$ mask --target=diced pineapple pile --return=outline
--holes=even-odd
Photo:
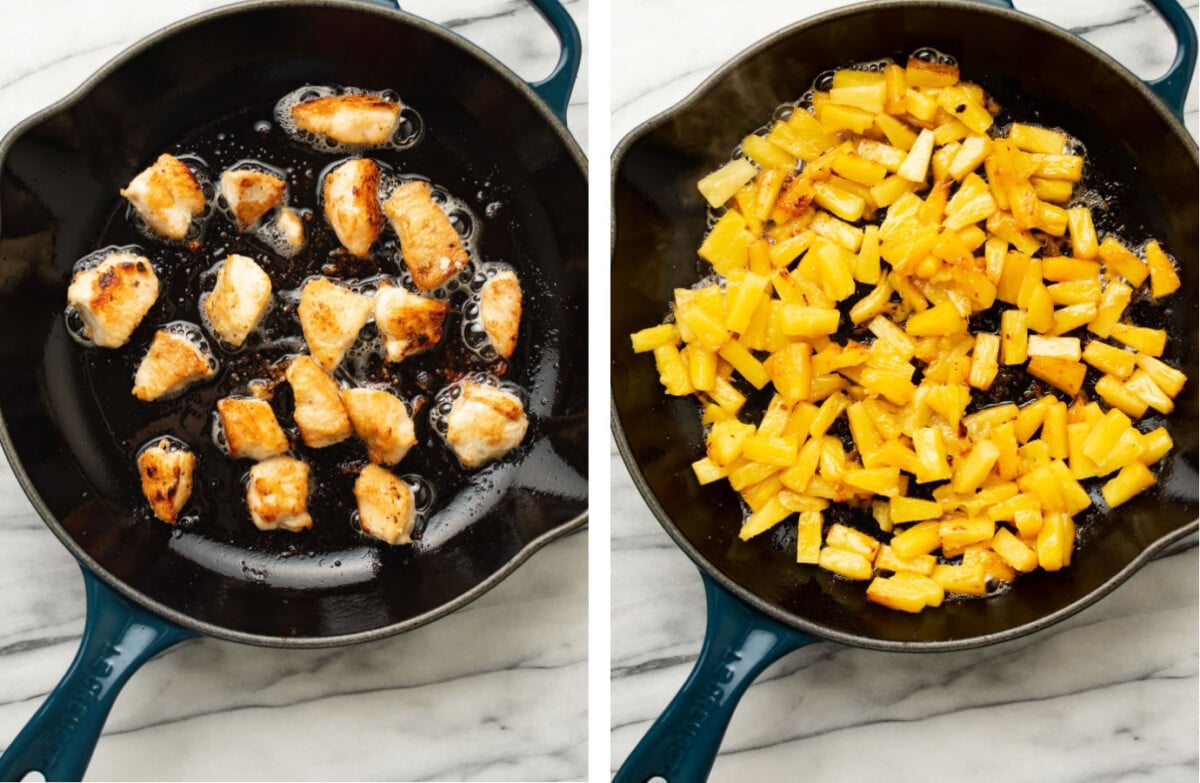
[[[674,320],[631,335],[634,351],[653,352],[666,393],[699,397],[707,433],[707,455],[692,465],[700,484],[726,479],[752,510],[739,535],[747,540],[798,514],[797,560],[864,582],[871,601],[910,613],[941,604],[946,594],[979,595],[1036,568],[1056,570],[1070,564],[1075,540],[1074,517],[1093,502],[1080,481],[1109,475],[1101,490],[1107,506],[1116,507],[1156,483],[1150,467],[1173,447],[1166,428],[1142,432],[1134,422],[1150,410],[1169,413],[1187,378],[1161,359],[1167,334],[1128,322],[1126,307],[1145,281],[1154,300],[1181,287],[1172,259],[1152,240],[1137,254],[1114,236],[1098,239],[1090,210],[1075,191],[1085,163],[1057,130],[1016,123],[1001,137],[993,126],[996,108],[978,85],[960,81],[957,67],[912,59],[879,71],[837,70],[830,91],[814,93],[811,112],[800,106],[764,134],[745,137],[739,157],[701,180],[698,187],[713,208],[726,208],[698,249],[721,282],[674,291]],[[972,395],[990,390],[1002,364],[1057,389],[1019,407],[1014,401],[971,410]],[[879,527],[877,537],[823,519],[831,501],[869,509]],[[742,421],[742,382],[774,393],[759,422]],[[1002,302],[998,334],[971,331],[971,317]],[[829,429],[843,416],[853,442],[850,452]],[[1101,373],[1090,401],[1082,389],[1088,365]],[[856,297],[858,283],[874,288]]]

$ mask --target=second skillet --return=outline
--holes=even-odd
[[[565,47],[559,65],[548,81],[529,86],[470,44],[423,20],[363,4],[327,2],[247,3],[201,15],[148,38],[110,64],[67,100],[23,124],[0,145],[0,240],[10,240],[0,306],[6,339],[0,347],[0,409],[5,425],[3,444],[19,480],[47,524],[84,566],[90,613],[79,656],[67,676],[0,760],[0,776],[13,779],[35,769],[54,779],[81,775],[115,694],[139,663],[170,644],[197,632],[259,645],[310,647],[367,641],[420,626],[463,605],[499,582],[538,548],[584,523],[586,508],[586,361],[577,346],[586,343],[586,190],[583,156],[560,121],[578,64],[579,35],[561,5],[536,2]],[[63,330],[62,307],[71,264],[95,246],[123,183],[167,145],[246,107],[270,106],[279,96],[304,83],[388,86],[417,108],[426,124],[424,140],[402,157],[407,170],[427,174],[484,213],[488,198],[504,204],[496,219],[483,222],[483,255],[513,264],[527,284],[521,346],[509,377],[528,390],[531,430],[521,448],[496,465],[475,473],[432,516],[420,546],[394,550],[318,530],[300,537],[258,536],[225,518],[176,532],[131,513],[141,502],[130,476],[128,428],[96,354],[76,348]]]
[[[984,3],[919,1],[856,5],[794,25],[742,53],[681,104],[631,133],[614,154],[613,327],[613,424],[619,447],[636,484],[665,530],[702,570],[709,602],[709,628],[700,657],[684,688],[616,775],[620,783],[642,782],[658,774],[673,783],[705,777],[736,702],[757,673],[785,653],[821,638],[884,651],[948,651],[997,643],[1045,628],[1103,597],[1158,550],[1196,530],[1196,409],[1193,395],[1167,423],[1178,446],[1157,490],[1100,520],[1094,513],[1087,524],[1097,526],[1069,571],[1021,579],[1003,596],[953,603],[910,617],[866,603],[859,587],[795,564],[786,529],[745,544],[736,539],[741,516],[737,498],[724,487],[697,487],[688,467],[703,445],[694,402],[662,395],[653,361],[631,354],[628,333],[661,320],[672,288],[690,285],[706,273],[698,268],[694,252],[705,225],[705,209],[694,182],[728,158],[728,151],[785,100],[798,96],[825,69],[931,46],[957,56],[965,77],[981,82],[1011,113],[1069,129],[1083,138],[1101,180],[1118,182],[1120,211],[1109,218],[1136,236],[1164,236],[1178,257],[1185,288],[1163,324],[1175,335],[1170,358],[1196,382],[1196,150],[1177,119],[1195,59],[1195,33],[1185,13],[1175,3],[1157,2],[1183,47],[1167,78],[1152,86],[1170,108],[1105,55],[1051,26]]]

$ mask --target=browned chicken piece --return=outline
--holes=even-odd
[[[254,526],[263,531],[282,529],[295,532],[312,527],[312,519],[307,510],[307,500],[309,493],[309,466],[302,461],[286,456],[276,456],[258,463],[251,468],[247,491],[247,504]]]
[[[375,315],[376,325],[385,342],[386,358],[388,362],[398,362],[410,355],[431,347],[441,340],[445,317],[450,305],[444,301],[423,297],[396,286],[387,286],[379,289],[375,299]]]
[[[351,435],[352,429],[349,417],[340,397],[340,389],[336,381],[311,356],[303,355],[293,359],[286,372],[286,377],[292,388],[295,402],[294,418],[305,444],[311,447],[320,448],[338,443]]]
[[[291,114],[298,128],[345,144],[364,145],[382,145],[392,136],[401,112],[401,105],[375,95],[355,94],[323,97],[297,104],[291,108]]]
[[[276,176],[253,169],[230,169],[223,172],[220,178],[221,192],[233,214],[242,227],[249,227],[255,224],[271,209],[282,203],[286,188],[286,181]]]
[[[517,446],[525,436],[528,421],[521,401],[513,394],[496,387],[467,380],[463,386],[461,395],[455,400],[447,417],[447,439],[461,463],[468,468],[476,468],[502,456]]]
[[[175,524],[179,513],[190,497],[196,460],[192,452],[165,438],[155,445],[142,451],[137,458],[142,490],[156,518],[167,524]]]
[[[398,186],[384,203],[383,208],[400,240],[404,260],[418,288],[427,291],[437,288],[458,273],[467,263],[469,258],[459,235],[442,209],[432,200],[430,183],[423,181],[412,181]]]
[[[357,338],[359,332],[371,315],[374,305],[372,297],[360,294],[338,285],[324,278],[315,278],[304,285],[297,311],[303,333],[312,355],[324,369],[332,371],[339,365],[348,350]]]
[[[400,462],[416,442],[413,423],[403,401],[387,390],[359,388],[342,390],[342,397],[356,435],[367,445],[369,459],[373,462],[390,465]]]
[[[164,153],[149,167],[138,174],[120,194],[128,200],[151,229],[169,239],[178,241],[185,238],[193,218],[203,212],[205,205],[204,195],[191,169],[183,162],[171,155]]]
[[[193,384],[213,377],[216,371],[203,349],[194,341],[178,333],[161,328],[156,332],[149,348],[138,367],[134,380],[133,395],[142,401],[152,401],[177,395]]]
[[[85,335],[101,347],[116,348],[125,344],[157,299],[159,291],[159,282],[150,262],[144,257],[125,252],[115,252],[108,255],[99,265],[75,274],[67,293],[68,303],[75,308],[83,320]]]
[[[230,456],[237,458],[248,458],[259,461],[284,453],[289,449],[289,442],[276,417],[271,405],[266,400],[246,398],[222,398],[216,403]]]
[[[222,264],[218,272],[214,289],[203,301],[203,306],[215,333],[224,341],[234,347],[240,347],[258,324],[266,311],[270,300],[272,286],[269,276],[251,258],[231,253]]]
[[[411,487],[403,480],[384,468],[369,463],[363,469],[353,485],[359,514],[359,523],[364,533],[393,545],[412,544],[411,534],[415,521],[415,505]]]
[[[359,257],[366,256],[382,231],[383,221],[377,191],[380,180],[380,172],[374,161],[369,159],[352,159],[335,168],[327,174],[324,181],[323,198],[325,215],[342,245],[352,254]]]
[[[285,207],[279,211],[276,220],[276,226],[288,245],[295,250],[305,246],[305,234],[304,223],[301,217],[292,209]]]
[[[522,291],[515,273],[509,270],[504,270],[486,282],[481,291],[480,311],[483,327],[497,353],[505,359],[511,357],[515,349],[518,335],[522,309]]]

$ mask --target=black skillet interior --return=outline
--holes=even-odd
[[[0,346],[0,403],[14,464],[52,527],[72,550],[150,601],[152,607],[199,630],[244,641],[351,640],[416,625],[474,597],[550,537],[582,523],[586,507],[586,184],[580,160],[540,107],[486,62],[426,24],[358,7],[314,4],[221,12],[153,43],[92,87],[79,101],[38,122],[17,138],[4,162],[0,194],[0,321],[6,338]],[[482,220],[482,257],[515,265],[526,289],[521,343],[507,377],[527,390],[531,429],[520,449],[496,464],[468,475],[438,445],[423,416],[418,417],[419,456],[410,455],[397,472],[424,474],[444,490],[417,546],[392,549],[360,536],[350,522],[352,477],[326,471],[327,486],[314,494],[315,530],[297,535],[254,531],[243,508],[240,478],[248,467],[220,456],[209,438],[209,412],[215,399],[236,385],[226,376],[173,402],[141,406],[128,393],[135,356],[79,348],[64,329],[65,290],[74,261],[102,244],[137,242],[165,265],[188,267],[135,333],[132,344],[145,345],[157,324],[177,318],[196,320],[195,274],[230,252],[245,252],[297,280],[320,271],[320,253],[307,268],[293,269],[256,242],[233,234],[219,215],[209,222],[203,258],[131,233],[116,191],[163,150],[187,150],[189,136],[226,130],[226,139],[201,151],[214,173],[243,156],[288,164],[297,151],[277,128],[265,134],[252,130],[280,96],[307,83],[393,89],[424,118],[426,136],[411,150],[377,155],[403,173],[423,174],[464,200]],[[185,439],[199,450],[198,522],[175,532],[146,518],[131,459],[159,424],[183,419]],[[291,177],[292,202],[313,208],[319,172],[297,167]],[[405,366],[403,388],[414,392],[421,373]],[[393,261],[366,270],[396,274]],[[332,246],[327,233],[313,232],[314,242]]]
[[[916,3],[848,10],[783,33],[718,76],[697,96],[636,132],[615,161],[612,320],[614,421],[631,471],[663,525],[697,563],[758,608],[801,629],[862,646],[896,649],[966,646],[1030,631],[1100,595],[1127,575],[1147,551],[1194,528],[1197,511],[1197,169],[1195,148],[1135,87],[1063,32],[969,3]],[[912,617],[867,603],[861,586],[794,563],[795,525],[783,525],[760,539],[742,544],[735,535],[743,517],[736,495],[723,482],[699,488],[688,465],[704,451],[696,404],[690,399],[665,397],[651,356],[632,354],[628,333],[662,321],[673,288],[690,286],[705,273],[694,254],[705,229],[705,206],[695,186],[697,179],[725,161],[741,138],[771,118],[776,107],[803,94],[822,70],[889,56],[901,58],[921,47],[933,47],[958,58],[964,79],[980,82],[1004,107],[1005,115],[1067,129],[1087,145],[1089,181],[1107,196],[1097,221],[1100,232],[1117,231],[1134,243],[1157,236],[1178,260],[1184,287],[1163,314],[1153,315],[1145,303],[1132,308],[1136,319],[1166,327],[1171,335],[1164,358],[1187,373],[1190,383],[1166,424],[1177,446],[1162,467],[1159,486],[1107,515],[1093,509],[1077,518],[1082,546],[1068,570],[1023,576],[1010,591],[982,600],[955,601]],[[842,520],[872,528],[861,516],[848,515]]]

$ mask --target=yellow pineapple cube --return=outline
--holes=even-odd
[[[761,136],[752,134],[742,138],[741,149],[744,154],[763,168],[776,168],[786,171],[793,171],[796,166],[796,158],[790,153]]]
[[[1115,508],[1126,502],[1139,493],[1151,487],[1156,483],[1154,476],[1146,466],[1139,461],[1125,466],[1118,474],[1103,485],[1101,489],[1102,495],[1110,508]]]
[[[736,210],[728,210],[716,223],[705,238],[698,252],[699,256],[710,263],[718,273],[725,274],[731,270],[746,265],[748,248],[754,237],[747,229],[745,219]]]
[[[952,556],[956,552],[961,552],[969,545],[991,540],[995,533],[995,522],[985,517],[951,517],[940,520],[939,525],[939,535],[943,552],[948,556]]]
[[[1027,546],[1007,529],[1001,528],[996,533],[991,542],[991,549],[1010,566],[1017,571],[1025,573],[1032,571],[1038,566],[1038,560],[1036,552]]]
[[[745,541],[770,529],[785,519],[793,513],[782,505],[777,498],[773,498],[760,509],[752,514],[740,529],[739,534],[740,539]]]
[[[668,344],[655,347],[654,353],[659,379],[667,394],[674,396],[683,396],[692,394],[694,390],[690,381],[688,369],[678,349],[673,345]]]
[[[1149,465],[1153,464],[1169,453],[1174,444],[1169,432],[1163,427],[1159,427],[1143,435],[1143,451],[1140,460],[1143,464]]]
[[[921,554],[909,559],[901,559],[894,551],[890,545],[882,544],[879,549],[874,562],[874,567],[878,570],[897,572],[904,571],[926,575],[930,574],[937,562],[937,558],[930,554]]]
[[[1000,456],[1000,452],[996,445],[989,440],[979,440],[965,457],[954,465],[953,485],[954,491],[963,494],[971,492],[978,488],[988,476]]]
[[[1117,322],[1112,328],[1111,337],[1138,351],[1154,357],[1160,357],[1165,347],[1166,335],[1165,330],[1142,327]]]
[[[1157,241],[1151,241],[1144,247],[1151,280],[1151,294],[1156,299],[1170,294],[1181,288],[1181,282],[1172,259],[1164,252]]]
[[[799,513],[796,563],[818,564],[822,541],[823,516],[820,511],[803,511]]]
[[[1125,383],[1125,388],[1147,405],[1164,414],[1170,413],[1174,408],[1174,404],[1170,396],[1160,389],[1151,376],[1143,368],[1134,371],[1130,377]]]
[[[870,559],[858,553],[834,547],[826,546],[819,551],[818,562],[819,567],[838,574],[849,579],[861,581],[871,579],[873,572]]]
[[[1124,380],[1132,373],[1135,367],[1137,356],[1132,353],[1096,340],[1091,340],[1082,352],[1082,359],[1093,367],[1118,380]]]
[[[1008,137],[1017,148],[1029,152],[1052,154],[1062,154],[1067,140],[1064,133],[1041,127],[1028,125],[1023,123],[1013,123],[1010,128]]]
[[[1096,425],[1082,444],[1082,453],[1099,465],[1104,462],[1108,454],[1116,445],[1122,433],[1131,427],[1131,420],[1126,414],[1116,409],[1110,409]]]
[[[1033,357],[1028,360],[1027,370],[1030,374],[1072,396],[1077,395],[1082,386],[1086,373],[1086,366],[1078,361],[1047,357]]]
[[[916,521],[938,519],[942,514],[942,507],[938,502],[902,496],[890,497],[889,506],[889,515],[893,524],[901,524]],[[893,547],[895,547],[895,539],[893,539]]]
[[[941,585],[947,593],[981,596],[986,594],[987,575],[983,562],[977,562],[971,565],[956,565],[940,564],[935,567],[930,577]]]
[[[893,609],[913,613],[918,613],[928,606],[939,606],[944,598],[944,589],[939,583],[926,576],[909,572],[900,572],[890,577],[876,577],[869,583],[866,593],[868,600]]]
[[[711,207],[718,208],[725,204],[734,194],[737,190],[751,181],[758,173],[757,167],[745,158],[737,158],[701,179],[697,184],[699,190]]]
[[[939,524],[934,518],[930,520],[919,522],[892,537],[890,545],[896,556],[904,560],[909,560],[922,555],[928,555],[940,547]],[[893,498],[892,503],[897,499]]]
[[[1036,550],[1040,567],[1048,571],[1057,571],[1069,564],[1074,547],[1075,529],[1074,522],[1070,515],[1064,512],[1046,514],[1044,522],[1037,535]]]
[[[1149,270],[1144,262],[1129,250],[1118,240],[1109,235],[1099,244],[1098,254],[1105,266],[1106,271],[1110,276],[1114,274],[1119,275],[1124,278],[1135,288],[1141,285],[1149,274]]]
[[[704,485],[712,483],[728,476],[728,470],[724,467],[718,465],[709,458],[705,457],[692,463],[692,467],[699,484]]]

